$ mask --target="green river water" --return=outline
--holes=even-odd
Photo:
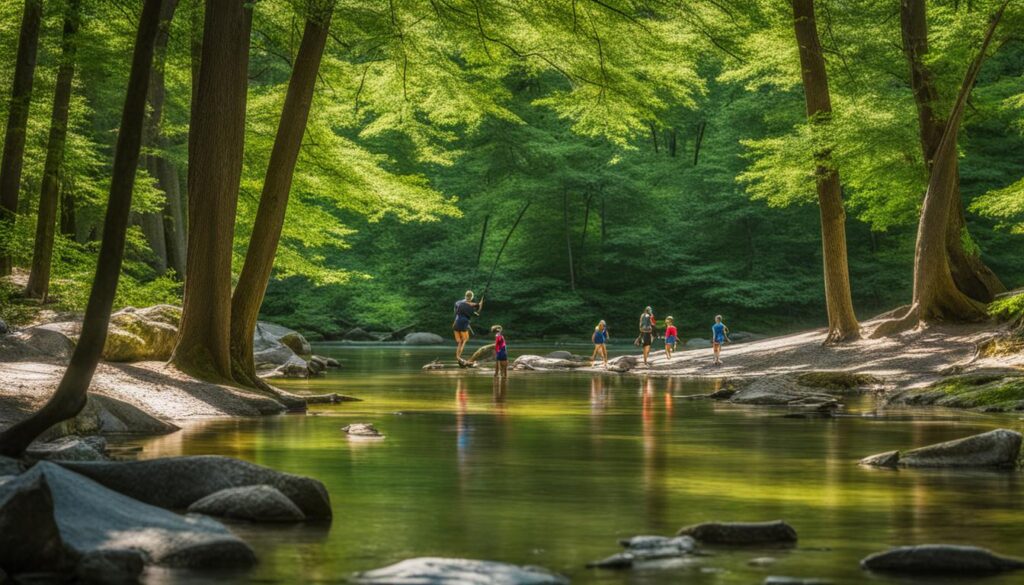
[[[848,407],[849,417],[825,420],[783,418],[778,411],[677,398],[714,389],[714,382],[617,375],[514,373],[504,387],[494,385],[489,371],[423,372],[419,368],[434,357],[447,357],[452,348],[323,346],[315,351],[339,359],[344,367],[320,379],[282,383],[296,393],[334,391],[363,398],[363,402],[318,406],[305,415],[199,421],[172,435],[136,441],[145,457],[218,453],[322,480],[330,491],[335,517],[330,525],[271,526],[230,523],[231,528],[255,547],[261,563],[249,572],[218,574],[149,570],[147,583],[339,583],[352,573],[419,556],[453,556],[540,565],[565,574],[577,583],[759,584],[769,575],[829,578],[835,584],[973,582],[895,579],[861,572],[858,559],[892,545],[943,542],[982,545],[1006,554],[1024,556],[1024,474],[1017,472],[880,471],[859,467],[856,460],[872,453],[952,439],[1002,426],[1022,431],[1021,417],[942,411],[877,410],[868,399]],[[712,555],[622,572],[584,568],[585,563],[618,552],[617,539],[640,534],[670,535],[683,525],[710,520],[777,520],[788,520],[799,531],[800,545],[791,549],[710,550]],[[340,427],[352,422],[373,422],[387,437],[381,441],[349,442]],[[1024,582],[1021,574],[984,579],[992,585]],[[777,560],[767,568],[747,565],[750,559],[768,556]]]

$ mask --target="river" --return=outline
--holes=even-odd
[[[759,584],[769,575],[828,578],[834,583],[915,583],[862,573],[858,559],[892,545],[945,542],[981,545],[1005,554],[1024,556],[1024,474],[1017,472],[884,471],[859,467],[856,460],[869,454],[952,439],[999,427],[1022,430],[1020,416],[990,416],[967,412],[890,410],[878,413],[869,398],[851,405],[846,416],[829,420],[783,418],[778,411],[678,398],[714,389],[714,382],[632,376],[513,372],[506,385],[495,386],[489,371],[421,372],[420,366],[452,349],[321,345],[316,353],[337,358],[344,366],[320,379],[281,383],[294,392],[338,392],[363,398],[362,402],[317,406],[306,415],[198,421],[171,435],[135,441],[145,457],[220,453],[324,481],[331,496],[335,519],[328,525],[269,526],[230,522],[228,526],[256,548],[260,565],[244,573],[211,574],[149,569],[146,583],[339,583],[352,573],[417,556],[454,556],[539,565],[563,573],[577,583],[626,583]],[[642,534],[670,535],[683,525],[710,520],[765,520],[784,519],[798,529],[800,544],[792,549],[710,550],[714,554],[625,572],[585,569],[585,563],[618,552],[617,539]],[[379,441],[349,441],[340,428],[352,422],[373,422],[387,437]],[[985,579],[991,585],[1021,583],[1021,575]],[[758,556],[776,559],[765,567],[747,564]]]

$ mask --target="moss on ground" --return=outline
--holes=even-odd
[[[990,374],[975,374],[947,378],[924,388],[902,392],[891,398],[890,403],[931,405],[982,410],[987,412],[1024,411],[1024,376],[1018,375]]]

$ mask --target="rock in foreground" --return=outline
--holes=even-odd
[[[450,558],[422,557],[402,561],[387,567],[355,574],[352,580],[356,583],[370,585],[454,585],[477,584],[500,585],[567,585],[569,580],[545,569],[531,566],[519,566],[500,562]]]
[[[980,547],[956,545],[933,544],[927,545],[899,547],[870,555],[861,561],[862,568],[873,571],[918,574],[931,574],[986,575],[1024,568],[1024,560],[1002,556]]]
[[[305,520],[305,514],[286,496],[274,487],[262,485],[223,489],[199,500],[188,507],[188,512],[259,522],[298,522]]]
[[[101,551],[139,551],[148,563],[174,567],[197,568],[246,567],[256,563],[255,555],[248,545],[232,534],[221,524],[209,518],[185,517],[141,502],[106,488],[96,482],[49,462],[40,462],[27,472],[0,486],[0,492],[16,491],[45,485],[51,498],[52,506],[49,513],[38,507],[30,523],[19,527],[13,534],[38,533],[37,522],[47,526],[50,519],[55,520],[64,561],[81,559]],[[61,565],[52,565],[32,567],[51,571]]]
[[[202,498],[225,489],[244,486],[267,485],[274,487],[286,496],[310,519],[329,519],[332,515],[328,493],[321,482],[311,478],[285,473],[229,457],[208,455],[176,457],[126,462],[74,462],[62,463],[65,467],[93,479],[109,488],[152,505],[172,509],[183,510]]]
[[[874,455],[861,459],[860,464],[879,467],[906,467],[910,468],[983,467],[1012,468],[1018,465],[1022,442],[1022,435],[1015,431],[1004,429],[998,429],[984,433],[923,447],[904,452],[892,451]]]
[[[688,535],[705,544],[729,545],[789,544],[797,542],[797,534],[794,528],[784,521],[777,520],[768,522],[708,522],[681,528],[677,534],[681,536]]]

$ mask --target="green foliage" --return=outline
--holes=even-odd
[[[990,303],[987,309],[990,316],[1005,321],[1009,321],[1024,320],[1024,293],[1022,293],[994,301]]]

